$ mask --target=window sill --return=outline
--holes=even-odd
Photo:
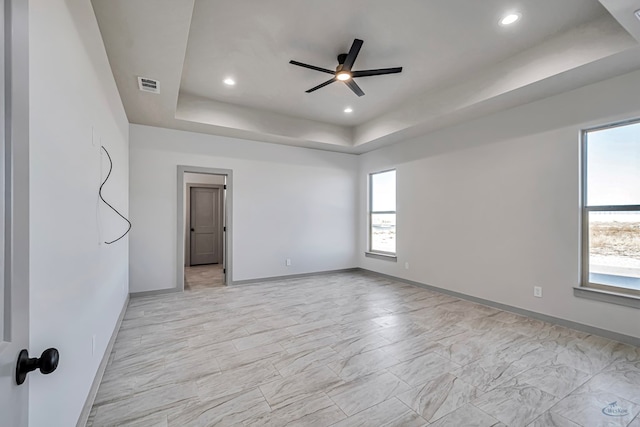
[[[379,253],[371,252],[365,252],[365,257],[384,260],[393,262],[397,262],[397,256],[395,255]]]
[[[574,296],[613,304],[615,304],[640,309],[640,297],[597,289],[585,287],[574,287]]]

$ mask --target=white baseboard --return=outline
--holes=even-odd
[[[100,364],[97,371],[88,395],[77,423],[75,427],[85,427],[86,425],[102,379],[108,363],[116,338],[129,303],[129,295],[127,297],[113,331],[112,335],[106,348]]]

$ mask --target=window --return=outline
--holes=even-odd
[[[583,286],[636,296],[640,295],[640,121],[585,131],[583,135],[583,199],[582,266]]]
[[[369,205],[369,251],[372,253],[395,256],[396,250],[396,170],[387,171],[369,174],[369,186],[370,190]]]

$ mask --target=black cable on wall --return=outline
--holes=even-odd
[[[132,226],[131,222],[125,217],[116,209],[103,198],[102,193],[102,189],[105,184],[109,178],[112,172],[113,168],[113,163],[109,153],[104,146],[101,146],[102,150],[106,153],[110,164],[109,171],[106,177],[102,183],[99,188],[99,198],[110,208],[123,219],[128,223],[128,229],[123,235],[116,239],[111,241],[105,241],[105,244],[112,244],[125,237],[129,232]]]

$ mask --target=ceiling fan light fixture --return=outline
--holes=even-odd
[[[299,62],[294,60],[289,61],[290,64],[332,75],[331,79],[305,91],[307,93],[312,93],[337,81],[341,81],[353,92],[359,97],[364,96],[364,92],[355,81],[355,78],[386,75],[387,74],[394,74],[402,72],[402,67],[386,68],[382,69],[360,70],[353,71],[352,68],[356,60],[363,43],[361,39],[355,39],[348,53],[338,55],[338,65],[334,71],[324,68]]]
[[[519,13],[510,13],[506,15],[500,20],[500,25],[503,26],[508,26],[513,24],[520,20],[520,19],[522,15]]]

